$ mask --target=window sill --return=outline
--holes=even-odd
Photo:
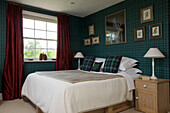
[[[41,63],[46,62],[56,62],[56,60],[24,60],[24,63],[28,63],[31,62],[29,63],[34,62],[43,62]]]

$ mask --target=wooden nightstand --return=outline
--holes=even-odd
[[[136,86],[135,93],[135,98],[136,110],[138,110],[147,113],[166,113],[168,110],[170,106],[169,107],[170,102],[169,97],[169,80],[167,79],[148,80],[147,80],[135,79],[135,88]]]

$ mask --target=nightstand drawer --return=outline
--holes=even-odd
[[[136,89],[139,89],[153,91],[157,91],[157,89],[156,84],[147,82],[145,82],[139,81],[141,82],[136,81],[135,83]]]

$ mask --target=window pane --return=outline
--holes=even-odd
[[[34,58],[34,49],[24,49],[24,58]]]
[[[35,38],[45,38],[46,40],[46,31],[35,30]]]
[[[23,36],[25,37],[29,37],[34,38],[34,30],[28,29],[23,29]]]
[[[56,49],[57,47],[57,41],[48,41],[48,48],[52,49]]]
[[[50,31],[57,31],[57,23],[53,23],[47,22],[47,30]]]
[[[51,58],[56,58],[56,50],[48,50],[48,57]]]
[[[39,59],[39,56],[41,53],[46,54],[50,58],[56,58],[57,41],[57,23],[54,23],[42,21],[29,19],[23,18],[23,36],[28,38],[24,38],[24,58],[35,58],[35,57]],[[42,40],[45,39],[49,39],[56,40],[56,41]],[[34,39],[27,39],[29,38],[34,38]],[[41,39],[36,39],[37,38],[43,38]]]
[[[47,32],[47,39],[52,39],[57,40],[57,32]]]
[[[33,30],[34,26],[34,20],[28,19],[23,18],[23,27],[26,28],[32,28]]]
[[[39,57],[41,53],[46,54],[46,49],[36,49],[36,58],[40,58]]]
[[[33,39],[24,39],[24,48],[27,49],[31,49],[35,48],[35,43]]]
[[[46,29],[46,22],[42,21],[35,20],[35,29],[47,30]]]
[[[47,40],[36,40],[36,48],[47,48],[46,44],[47,46],[46,41]]]

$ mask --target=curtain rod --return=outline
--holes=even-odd
[[[26,5],[14,2],[10,1],[7,2],[9,3],[21,6],[25,8],[28,8],[37,10],[46,12],[51,13],[57,14],[61,14],[65,15],[70,16],[69,14],[62,13],[54,11],[52,11],[45,9],[32,6],[28,5]]]
[[[9,1],[7,2],[13,4],[21,6],[23,6],[19,4],[11,1]]]

